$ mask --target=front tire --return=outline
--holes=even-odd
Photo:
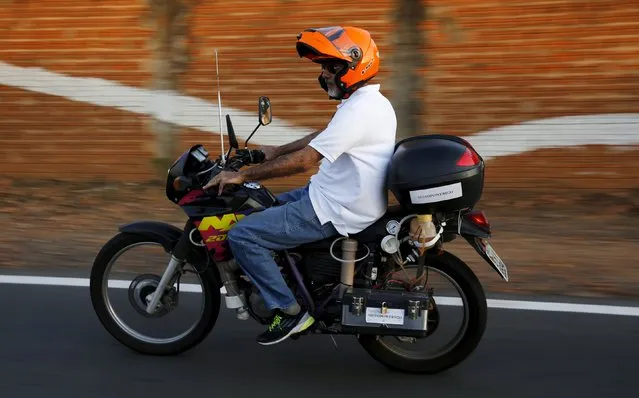
[[[467,299],[468,311],[468,321],[466,329],[460,341],[453,349],[442,355],[428,359],[412,358],[390,348],[374,335],[358,335],[358,341],[367,352],[377,361],[394,370],[410,373],[435,374],[446,370],[456,365],[468,357],[477,347],[484,333],[487,321],[487,304],[485,294],[480,282],[470,268],[460,259],[445,251],[442,255],[438,256],[427,266],[438,270],[448,275],[456,282]]]
[[[90,278],[90,295],[94,310],[101,323],[112,336],[124,345],[137,352],[149,355],[176,355],[192,348],[204,340],[216,323],[220,310],[221,300],[216,280],[210,268],[200,274],[201,285],[204,297],[204,306],[201,317],[193,328],[179,340],[163,343],[142,341],[123,330],[113,317],[109,310],[105,299],[106,291],[105,274],[110,266],[112,259],[128,248],[143,243],[161,244],[161,240],[152,235],[146,236],[128,233],[119,233],[106,243],[97,255],[92,268]]]

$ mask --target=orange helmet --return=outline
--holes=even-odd
[[[337,26],[313,29],[307,29],[297,35],[296,49],[300,57],[305,57],[314,62],[320,63],[330,61],[336,61],[344,63],[346,67],[336,75],[336,84],[347,96],[372,78],[378,73],[380,62],[378,49],[369,32],[361,28]],[[320,83],[325,91],[327,88],[320,75]]]

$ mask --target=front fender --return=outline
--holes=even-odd
[[[140,221],[123,225],[118,228],[120,232],[135,234],[156,238],[162,245],[167,253],[170,253],[180,238],[183,232],[182,230],[168,223],[152,221]]]
[[[141,221],[123,225],[119,227],[119,231],[125,233],[135,234],[148,237],[161,244],[166,252],[172,254],[175,247],[183,236],[184,231],[168,223],[152,221]],[[217,267],[204,248],[187,243],[190,246],[186,253],[186,261],[197,269],[201,273],[205,273],[212,277],[218,287],[222,286],[221,279]]]

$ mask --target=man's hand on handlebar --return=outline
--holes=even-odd
[[[262,163],[266,160],[265,157],[265,153],[260,150],[238,149],[236,152],[237,156],[241,159],[244,164],[257,164]]]
[[[274,159],[278,156],[276,156],[277,146],[264,145],[259,148],[259,150],[263,152],[265,161],[269,161]]]
[[[205,191],[213,187],[218,186],[218,195],[221,195],[226,184],[242,184],[246,179],[243,173],[236,171],[245,165],[261,163],[265,161],[265,155],[261,150],[238,149],[235,157],[229,159],[229,162],[225,170],[220,172],[211,179],[203,188]]]
[[[222,171],[209,181],[203,188],[205,191],[215,186],[219,186],[218,191],[218,195],[221,195],[225,185],[230,184],[241,184],[245,181],[245,177],[241,172],[227,171]]]

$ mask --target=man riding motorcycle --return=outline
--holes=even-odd
[[[211,180],[203,189],[218,186],[220,194],[225,185],[291,175],[308,170],[321,161],[319,169],[306,187],[281,194],[278,198],[282,204],[251,215],[242,219],[229,231],[227,239],[237,262],[261,293],[268,308],[276,312],[267,331],[257,337],[258,344],[267,345],[279,343],[293,334],[302,332],[313,324],[314,320],[307,311],[302,309],[286,284],[271,254],[271,250],[283,250],[338,235],[348,236],[364,229],[380,218],[387,209],[387,197],[384,187],[387,167],[393,153],[396,135],[396,116],[390,101],[381,94],[379,84],[371,85],[370,81],[378,72],[380,63],[378,49],[369,32],[359,28],[339,26],[305,30],[298,35],[296,48],[299,55],[321,65],[320,84],[332,100],[342,100],[326,128],[286,145],[265,149],[266,162],[237,172],[224,171]]]

